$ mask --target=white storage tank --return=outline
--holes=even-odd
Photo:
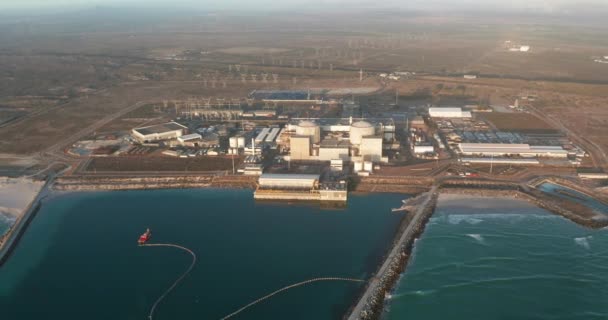
[[[373,170],[373,163],[370,161],[365,161],[363,164],[363,171],[366,171],[371,173]]]
[[[351,144],[357,145],[361,144],[362,137],[367,136],[371,136],[375,135],[375,127],[370,123],[366,121],[359,121],[352,124],[350,130],[350,140]]]
[[[317,124],[311,121],[305,120],[299,122],[298,126],[296,128],[296,135],[305,136],[309,136],[313,138],[311,140],[313,144],[315,144],[320,142],[320,126]]]
[[[237,137],[230,137],[229,140],[229,147],[232,148],[238,148],[238,141]]]
[[[354,164],[354,171],[356,172],[363,171],[363,162],[359,161],[355,161]]]

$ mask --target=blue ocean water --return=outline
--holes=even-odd
[[[608,230],[591,230],[523,202],[507,199],[442,196],[438,208],[420,239],[416,243],[413,256],[394,293],[384,317],[389,320],[406,319],[570,319],[608,319]]]
[[[389,208],[399,206],[404,196],[391,194],[351,195],[346,209],[321,209],[316,205],[255,203],[250,190],[158,190],[118,192],[76,193],[59,196],[45,203],[31,224],[10,260],[0,270],[0,320],[75,319],[99,320],[116,319],[146,319],[151,305],[186,268],[192,259],[189,255],[175,248],[137,247],[136,242],[140,234],[148,227],[152,229],[152,243],[175,243],[189,248],[197,254],[198,261],[190,275],[159,305],[154,319],[219,319],[246,304],[283,286],[312,278],[333,276],[367,279],[373,274],[393,237],[401,217],[391,212]],[[363,283],[325,282],[297,288],[278,295],[239,314],[235,319],[336,319],[342,316],[362,289]]]

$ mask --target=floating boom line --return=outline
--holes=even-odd
[[[222,320],[226,320],[235,316],[249,308],[266,300],[278,294],[287,290],[302,286],[316,282],[325,281],[334,281],[357,282],[363,282],[366,280],[350,278],[334,277],[324,277],[322,278],[316,278],[289,285],[275,291],[252,302],[244,306],[230,314],[220,319]]]
[[[192,257],[192,261],[187,270],[178,277],[173,283],[155,302],[151,308],[148,316],[149,320],[152,320],[155,311],[157,307],[164,298],[184,279],[191,271],[196,263],[197,258],[195,253],[191,250],[182,246],[174,244],[143,244],[140,246],[155,247],[171,247],[180,249],[189,253]]]

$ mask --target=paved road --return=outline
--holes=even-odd
[[[529,106],[529,108],[535,116],[536,116],[547,121],[552,125],[559,128],[564,132],[576,143],[583,147],[586,151],[590,153],[591,159],[595,167],[599,167],[608,168],[608,157],[604,150],[600,146],[584,137],[580,137],[574,132],[565,126],[557,119],[551,116],[547,116],[543,114],[535,107]]]

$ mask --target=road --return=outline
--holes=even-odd
[[[133,111],[149,102],[147,101],[141,101],[132,105],[120,110],[115,113],[108,115],[85,128],[84,128],[52,145],[44,151],[46,153],[55,154],[63,148],[76,141],[84,137],[93,133],[109,123],[126,114]]]
[[[564,132],[576,143],[583,147],[590,154],[594,167],[608,168],[608,156],[601,147],[594,142],[587,139],[583,137],[580,137],[574,132],[565,126],[557,119],[550,115],[548,116],[542,113],[536,108],[532,106],[528,106],[531,113],[540,119],[543,119],[548,122],[555,127],[559,128]]]
[[[149,102],[147,101],[140,101],[105,117],[86,127],[62,139],[56,143],[50,146],[39,154],[40,159],[49,161],[49,163],[55,163],[59,162],[73,168],[78,168],[83,159],[69,156],[62,150],[72,143],[85,137],[93,133],[109,123],[135,110]]]

